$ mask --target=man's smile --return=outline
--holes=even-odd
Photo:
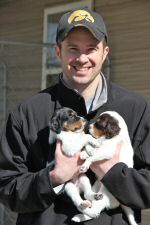
[[[74,69],[78,72],[85,72],[89,71],[90,68],[91,70],[91,67],[85,67],[73,66]]]

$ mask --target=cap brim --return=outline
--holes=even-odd
[[[81,23],[83,24],[79,23],[81,24],[77,24],[71,27],[68,27],[70,28],[66,31],[64,39],[67,35],[68,35],[71,30],[79,27],[84,27],[90,31],[90,34],[91,32],[93,36],[99,41],[103,39],[104,37],[105,39],[105,36],[102,32],[98,31],[100,32],[96,31],[95,30],[93,27],[91,27],[88,25]]]

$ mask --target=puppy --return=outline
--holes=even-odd
[[[127,163],[128,167],[133,167],[133,149],[130,140],[127,127],[125,122],[123,118],[116,112],[112,111],[106,111],[100,115],[97,119],[95,123],[91,124],[89,128],[89,132],[92,136],[98,140],[100,144],[100,148],[91,148],[91,146],[87,146],[85,151],[81,154],[81,158],[86,160],[81,167],[80,170],[81,173],[85,173],[89,168],[92,163],[100,160],[107,159],[111,159],[115,153],[118,144],[121,143],[120,157],[119,162]],[[134,217],[134,213],[132,209],[126,206],[119,203],[119,202],[107,189],[101,182],[98,177],[92,189],[91,194],[90,192],[86,195],[87,199],[91,200],[92,204],[91,208],[88,207],[83,209],[83,214],[79,214],[73,217],[72,220],[78,222],[85,221],[99,216],[102,210],[106,209],[110,209],[118,207],[120,205],[124,211],[131,225],[137,225]],[[100,200],[96,200],[94,194],[93,196],[93,191],[99,193],[99,196],[103,196]]]
[[[80,151],[87,145],[93,146],[95,148],[100,147],[99,143],[92,135],[84,133],[84,129],[86,122],[87,121],[83,118],[78,116],[76,112],[69,108],[65,107],[64,107],[57,110],[56,111],[53,116],[50,123],[50,128],[49,143],[53,143],[57,139],[61,140],[62,144],[62,150],[64,154],[70,157]],[[81,213],[84,208],[91,207],[91,201],[87,200],[85,195],[92,192],[91,187],[91,185],[88,177],[84,174],[80,174],[79,176],[70,181],[65,184],[65,190],[66,194],[70,197],[75,205]],[[82,199],[80,194],[82,191],[84,195],[84,199]]]

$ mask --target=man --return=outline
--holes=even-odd
[[[100,15],[88,9],[79,9],[67,13],[63,15],[59,22],[56,39],[57,43],[56,51],[59,59],[62,66],[63,72],[60,76],[59,83],[52,87],[42,91],[28,100],[22,103],[10,114],[1,138],[0,157],[0,200],[7,206],[19,213],[17,221],[17,225],[69,225],[74,224],[71,219],[78,211],[67,196],[63,192],[64,183],[76,175],[82,162],[79,158],[78,154],[73,157],[67,157],[62,153],[60,141],[51,146],[48,144],[49,128],[49,122],[55,110],[61,106],[69,107],[76,111],[81,116],[85,117],[89,122],[95,120],[100,113],[109,110],[114,110],[121,114],[127,123],[131,140],[135,151],[134,164],[134,168],[128,168],[124,163],[118,163],[119,153],[119,146],[113,159],[93,164],[89,173],[90,180],[94,179],[93,171],[102,178],[102,181],[111,193],[123,204],[133,208],[135,212],[135,216],[137,223],[141,222],[140,214],[141,208],[150,208],[150,173],[148,169],[150,164],[150,105],[144,98],[137,94],[130,92],[119,87],[107,80],[101,71],[102,66],[109,52],[108,41],[108,37],[105,25]],[[81,224],[94,225],[114,225],[129,224],[120,207],[113,210],[106,210],[102,212],[99,218],[84,222]],[[52,162],[46,168],[46,163],[48,159]]]

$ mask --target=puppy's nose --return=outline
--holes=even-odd
[[[84,131],[86,132],[84,133],[88,133],[90,128],[88,122],[86,122]]]

